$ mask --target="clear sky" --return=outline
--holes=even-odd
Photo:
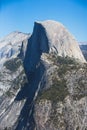
[[[19,31],[27,33],[32,33],[34,22],[34,21],[51,20],[55,20],[60,22],[65,25],[68,29],[75,37],[78,41],[87,41],[87,0],[0,0],[0,38],[3,37],[11,32],[15,31]]]

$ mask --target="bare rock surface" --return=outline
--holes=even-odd
[[[82,62],[85,62],[85,60],[80,49],[78,44],[74,37],[75,36],[72,36],[66,28],[60,23],[55,21],[47,20],[48,21],[39,22],[35,22],[34,29],[32,37],[33,41],[32,39],[32,46],[36,46],[37,44],[37,50],[39,49],[42,53],[45,52],[52,52],[56,53],[60,56],[64,56],[63,57],[67,56],[72,57],[78,59]]]

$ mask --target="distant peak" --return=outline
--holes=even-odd
[[[82,41],[84,42],[78,42],[80,46],[81,45],[87,45],[87,41]]]
[[[13,34],[25,34],[26,35],[31,33],[26,33],[18,31],[14,31],[12,32],[8,35]]]
[[[11,33],[23,33],[19,31],[18,31],[14,31]]]

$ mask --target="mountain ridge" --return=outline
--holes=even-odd
[[[10,33],[9,35],[5,36],[5,38],[1,39],[0,42],[0,61],[1,63],[0,64],[1,68],[4,63],[4,61],[5,61],[12,57],[12,56],[16,56],[19,52],[22,44],[22,42],[26,41],[30,36],[30,34],[23,34],[25,33],[15,31],[15,32]]]

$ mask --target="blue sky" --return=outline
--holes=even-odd
[[[78,41],[87,41],[87,0],[0,0],[0,37],[3,37],[11,32],[15,31],[19,31],[27,33],[32,33],[34,22],[35,21],[39,21],[51,19],[49,20],[55,20],[60,22],[65,25],[68,29],[75,37]]]

